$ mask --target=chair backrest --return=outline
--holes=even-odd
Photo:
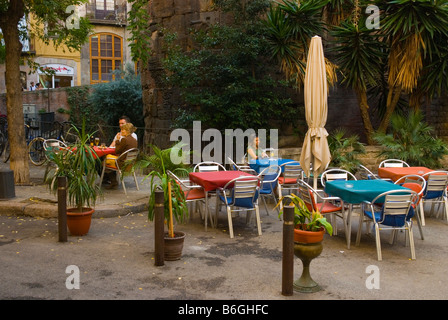
[[[316,192],[311,186],[301,179],[299,182],[298,191],[298,195],[304,202],[307,207],[310,211],[317,211],[317,205],[315,196]]]
[[[359,169],[359,174],[361,178],[361,179],[366,180],[371,180],[378,179],[377,175],[376,175],[372,172],[366,167],[363,165],[360,164],[358,165]]]
[[[299,162],[295,161],[290,161],[285,163],[284,163],[279,167],[283,168],[283,177],[286,179],[295,179],[298,181],[299,179],[303,179],[304,172]]]
[[[281,173],[281,168],[277,165],[272,165],[262,170],[258,176],[260,178],[261,182],[260,189],[265,192],[273,192],[277,186],[279,177]]]
[[[412,213],[412,216],[415,212],[410,210],[412,205],[417,202],[418,197],[417,193],[411,190],[392,190],[383,193],[377,196],[372,202],[372,207],[376,204],[382,204],[381,216],[377,222],[397,226],[404,225],[405,222]],[[391,218],[387,216],[396,216]],[[374,214],[373,217],[377,218]]]
[[[335,168],[336,169],[330,169],[325,171],[321,176],[321,182],[322,186],[325,186],[326,182],[330,181],[339,180],[345,180],[343,181],[352,180],[357,180],[357,179],[352,173],[348,171],[343,169],[339,169]]]
[[[231,167],[234,171],[239,171],[240,169],[240,167],[229,157],[227,157],[229,163]]]
[[[426,180],[423,176],[415,175],[405,175],[394,182],[394,184],[401,185],[407,187],[404,185],[409,185],[409,188],[415,188],[411,185],[419,185],[421,190],[420,191],[422,194],[425,189],[427,184]]]
[[[128,150],[119,155],[115,160],[117,168],[119,168],[119,163],[122,162],[126,165],[126,170],[132,167],[131,166],[128,166],[137,159],[139,153],[139,149],[137,148],[132,148]]]
[[[409,163],[408,165],[405,161],[397,159],[386,159],[380,163],[379,168],[384,167],[409,167]]]
[[[243,176],[234,179],[228,182],[224,187],[224,192],[228,191],[232,199],[231,203],[228,205],[242,207],[253,208],[258,198],[258,194],[260,179],[259,177],[253,177]]]
[[[216,162],[210,161],[205,161],[197,164],[195,166],[193,170],[195,172],[207,172],[222,171],[226,171],[225,167],[221,164]]]
[[[67,145],[62,141],[55,139],[46,139],[43,144],[44,150],[47,152],[52,152],[57,153],[62,149],[66,149],[67,147]]]
[[[428,196],[429,192],[433,194],[433,197],[437,197],[442,196],[442,194],[446,191],[448,183],[448,172],[446,171],[431,171],[421,176],[425,179],[426,179],[426,185],[425,196]]]

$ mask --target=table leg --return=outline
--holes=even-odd
[[[346,222],[346,226],[345,230],[346,234],[347,248],[350,249],[351,239],[351,219],[353,207],[353,204],[349,204],[349,209],[347,215]]]
[[[206,190],[205,195],[205,231],[207,231],[207,228],[209,216],[208,199],[208,193]]]

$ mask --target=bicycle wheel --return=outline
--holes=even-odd
[[[6,163],[7,163],[10,157],[10,149],[9,140],[6,140],[6,143],[3,151],[2,158],[3,162]]]
[[[6,146],[7,140],[4,134],[0,130],[0,157],[2,156],[3,152],[4,151]]]
[[[29,144],[28,149],[29,153],[29,157],[31,161],[34,165],[39,166],[43,164],[46,160],[45,152],[44,147],[43,145],[45,140],[41,137],[37,137],[32,140]]]

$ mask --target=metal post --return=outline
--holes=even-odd
[[[283,226],[283,248],[282,271],[282,295],[289,296],[293,295],[293,275],[294,265],[293,267],[294,259],[294,206],[285,206],[283,209],[283,217],[284,221]]]
[[[164,192],[160,190],[156,190],[155,193],[154,231],[155,243],[155,266],[164,266]]]
[[[66,199],[67,193],[66,188],[67,182],[66,177],[58,177],[58,219],[59,242],[67,242],[67,210]]]

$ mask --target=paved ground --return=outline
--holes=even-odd
[[[437,218],[426,218],[425,241],[420,238],[416,227],[414,231],[417,260],[411,260],[409,247],[404,246],[404,235],[393,246],[388,243],[388,237],[383,237],[383,262],[377,262],[374,238],[364,235],[360,246],[347,250],[341,224],[338,236],[325,236],[323,253],[311,263],[311,276],[323,287],[320,292],[310,294],[296,293],[288,297],[281,295],[282,273],[282,223],[272,211],[268,217],[261,206],[263,236],[257,236],[255,224],[245,225],[245,217],[236,217],[234,225],[235,239],[229,239],[225,214],[221,213],[218,228],[205,231],[201,219],[196,215],[189,223],[175,227],[187,233],[182,259],[178,261],[166,261],[163,267],[154,266],[154,225],[147,220],[145,209],[149,188],[141,182],[141,192],[134,191],[132,179],[127,181],[129,196],[125,196],[122,190],[106,191],[104,200],[97,205],[98,212],[88,235],[81,237],[70,236],[67,243],[58,242],[57,218],[49,218],[55,199],[40,182],[41,169],[32,168],[33,186],[15,186],[16,198],[0,202],[0,284],[0,299],[27,299],[66,300],[96,299],[115,300],[141,299],[200,300],[269,300],[285,301],[308,300],[365,300],[388,299],[413,300],[448,299],[448,278],[446,274],[448,258],[448,224]],[[77,273],[66,269],[73,265],[79,272],[79,289],[68,289],[66,283]],[[300,277],[302,268],[300,260],[295,259],[294,278]],[[373,267],[379,276],[379,282],[371,282],[372,274],[368,270]],[[357,218],[354,218],[352,239],[355,238]],[[379,284],[379,288],[368,288],[373,283]],[[39,215],[39,207],[48,213]]]

